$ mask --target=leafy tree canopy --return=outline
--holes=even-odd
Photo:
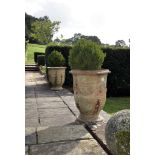
[[[63,42],[67,43],[72,44],[76,43],[79,39],[83,39],[90,40],[99,44],[101,44],[101,43],[100,39],[96,36],[87,36],[83,35],[80,33],[75,33],[73,37],[68,39],[63,40]]]
[[[48,16],[40,17],[41,18],[36,18],[30,15],[26,14],[25,15],[25,37],[27,41],[28,39],[30,43],[34,43],[45,44],[49,43],[52,39],[53,35],[58,31],[60,22],[58,21],[54,21],[52,22],[49,18]]]

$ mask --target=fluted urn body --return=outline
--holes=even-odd
[[[82,121],[83,122],[93,122],[102,120],[102,119],[99,115],[100,111],[103,109],[106,99],[106,95],[107,89],[106,85],[107,81],[107,75],[111,72],[107,69],[103,69],[105,70],[87,70],[89,71],[81,70],[72,70],[71,72],[73,76],[73,80],[74,96],[77,108],[79,109],[80,113],[78,120]]]

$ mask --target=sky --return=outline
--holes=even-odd
[[[80,33],[86,35],[96,36],[100,39],[102,43],[114,44],[118,40],[124,40],[128,46],[129,42],[130,34],[130,21],[129,14],[131,10],[129,6],[129,1],[125,0],[69,0],[25,0],[25,11],[26,13],[36,17],[41,17],[45,16],[45,15],[49,17],[51,21],[61,21],[60,28],[58,32],[54,36],[54,38],[58,37],[59,39],[62,33],[64,39],[72,37],[76,33]]]

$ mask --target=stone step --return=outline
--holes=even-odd
[[[37,65],[33,64],[27,64],[29,65],[25,65],[25,71],[39,71],[39,67]]]

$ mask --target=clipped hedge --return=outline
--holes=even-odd
[[[40,66],[44,66],[45,64],[45,55],[38,55],[37,58],[37,65]]]
[[[38,52],[34,52],[34,62],[37,63],[37,56],[40,55],[45,55],[45,53]]]
[[[108,69],[112,72],[108,76],[107,89],[108,87],[107,95],[110,96],[129,96],[130,94],[130,49],[128,48],[102,48],[103,52],[106,53],[106,56],[102,66],[102,68],[104,68]],[[48,66],[47,61],[48,56],[52,51],[56,50],[60,52],[64,57],[66,62],[65,63],[67,68],[66,71],[66,77],[64,85],[71,86],[73,85],[73,80],[72,76],[69,72],[71,69],[68,62],[69,52],[72,47],[73,46],[63,45],[49,45],[46,47],[45,54],[45,60],[46,66]]]
[[[102,68],[108,68],[111,72],[112,73],[108,75],[107,85],[108,93],[107,91],[108,96],[130,96],[130,49],[116,48],[106,48],[102,50],[106,53],[106,57],[104,62],[103,63]]]

